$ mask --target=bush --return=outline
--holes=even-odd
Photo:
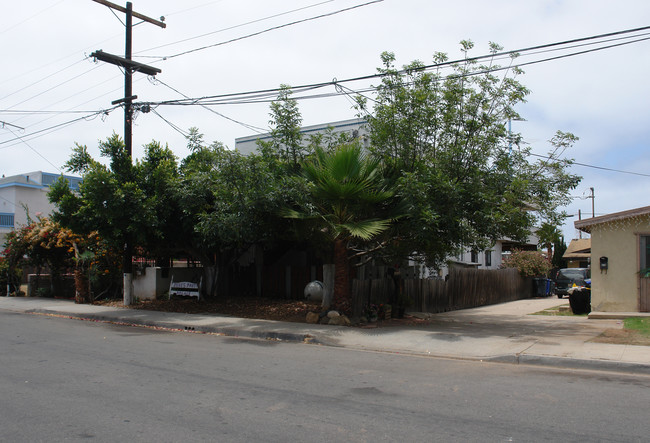
[[[530,251],[515,250],[511,254],[501,265],[502,268],[516,268],[522,277],[539,277],[547,275],[551,268],[551,263],[543,253],[539,251]]]

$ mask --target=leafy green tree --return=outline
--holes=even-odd
[[[567,268],[567,261],[563,257],[567,249],[567,245],[565,242],[564,237],[561,237],[554,242],[553,250],[552,265],[555,268]]]
[[[481,64],[467,55],[474,44],[464,40],[461,45],[466,57],[463,62],[450,64],[447,55],[438,52],[434,57],[435,67],[432,71],[417,61],[397,70],[394,53],[382,53],[383,68],[378,69],[382,76],[372,114],[367,116],[371,142],[370,151],[385,162],[388,174],[408,207],[409,217],[401,219],[387,235],[394,239],[387,253],[398,258],[413,255],[424,258],[430,265],[438,265],[460,248],[483,249],[499,238],[526,239],[539,219],[558,225],[565,215],[559,208],[567,201],[568,192],[577,186],[580,178],[567,172],[568,162],[557,157],[578,139],[571,134],[559,133],[550,141],[553,147],[549,158],[529,162],[530,148],[519,146],[521,137],[506,130],[505,122],[519,118],[514,106],[524,101],[529,91],[515,79],[522,73],[519,69],[496,66],[494,59]],[[367,101],[362,96],[358,100],[358,109],[366,113]],[[490,51],[495,54],[502,48],[491,43]]]
[[[556,242],[560,240],[561,234],[557,226],[547,222],[544,222],[536,232],[537,236],[539,240],[539,246],[546,248],[547,252],[547,257],[550,261],[553,256],[553,246]]]
[[[58,206],[52,216],[54,220],[82,235],[97,231],[111,249],[122,250],[128,244],[129,250],[124,251],[123,271],[131,271],[131,258],[134,250],[151,251],[160,254],[160,245],[168,245],[165,240],[172,238],[174,222],[172,215],[176,207],[169,199],[169,190],[173,187],[177,167],[175,158],[169,149],[153,142],[146,146],[144,159],[133,164],[123,142],[116,133],[99,144],[100,155],[108,159],[108,167],[90,156],[86,146],[76,145],[66,166],[69,171],[84,176],[78,193],[72,192],[63,178],[50,189],[49,199]]]
[[[245,156],[238,152],[228,150],[218,142],[206,147],[198,131],[192,131],[190,148],[193,152],[181,163],[180,174],[181,178],[176,197],[183,210],[183,232],[191,233],[186,239],[193,255],[200,258],[208,272],[208,294],[216,295],[219,271],[230,269],[241,255],[255,245],[266,250],[288,236],[289,222],[278,215],[280,208],[289,202],[304,199],[304,185],[292,175],[287,174],[286,164],[292,159],[279,157],[263,150],[261,154],[252,154]]]
[[[291,98],[292,91],[289,85],[281,85],[277,99],[271,103],[270,119],[269,123],[271,127],[271,141],[258,141],[260,149],[265,156],[275,158],[279,161],[287,165],[290,169],[297,170],[301,161],[305,158],[307,152],[300,129],[302,122],[302,117],[297,105],[297,101]]]
[[[350,278],[350,242],[355,239],[368,241],[387,229],[392,221],[391,217],[378,217],[382,212],[386,213],[394,193],[387,184],[383,175],[380,160],[366,155],[358,144],[342,145],[332,154],[318,148],[314,157],[302,164],[302,172],[310,184],[309,190],[310,196],[308,205],[297,210],[293,209],[284,211],[287,217],[308,220],[314,223],[319,231],[328,236],[332,243],[335,269],[335,281],[333,307],[348,313],[351,307]]]

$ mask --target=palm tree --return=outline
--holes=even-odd
[[[544,222],[536,232],[539,240],[539,244],[547,249],[547,259],[551,262],[553,255],[552,249],[554,244],[561,239],[561,233],[557,227],[557,226],[549,222]]]
[[[381,218],[373,217],[394,197],[394,192],[387,187],[379,160],[366,155],[358,144],[340,145],[334,152],[327,152],[319,148],[311,159],[303,163],[302,173],[310,185],[310,207],[302,211],[290,210],[285,211],[286,217],[314,220],[320,231],[328,235],[333,244],[333,250],[335,273],[333,308],[346,312],[350,312],[351,302],[349,256],[349,242],[353,239],[370,240],[388,228],[393,218]]]

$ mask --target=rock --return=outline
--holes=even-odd
[[[351,323],[347,316],[343,315],[338,315],[340,316],[330,318],[329,323],[329,325],[342,326],[349,326],[352,324]]]
[[[312,324],[317,324],[319,321],[319,314],[312,312],[308,312],[306,318],[306,322]]]
[[[331,310],[333,311],[329,311],[327,314],[328,317],[331,318],[339,317],[340,315],[337,311]]]

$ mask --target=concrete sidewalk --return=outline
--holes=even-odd
[[[368,329],[246,319],[214,314],[184,314],[89,305],[79,305],[70,300],[0,297],[0,310],[24,313],[58,315],[66,317],[104,321],[113,323],[222,334],[232,336],[310,343],[364,350],[460,359],[541,365],[568,368],[617,371],[640,374],[650,374],[650,347],[596,343],[590,341],[607,329],[622,328],[622,319],[589,319],[585,317],[528,315],[556,306],[568,303],[568,301],[551,298],[528,299],[496,305],[437,314],[412,314],[428,318],[426,324],[415,326],[396,326]]]

